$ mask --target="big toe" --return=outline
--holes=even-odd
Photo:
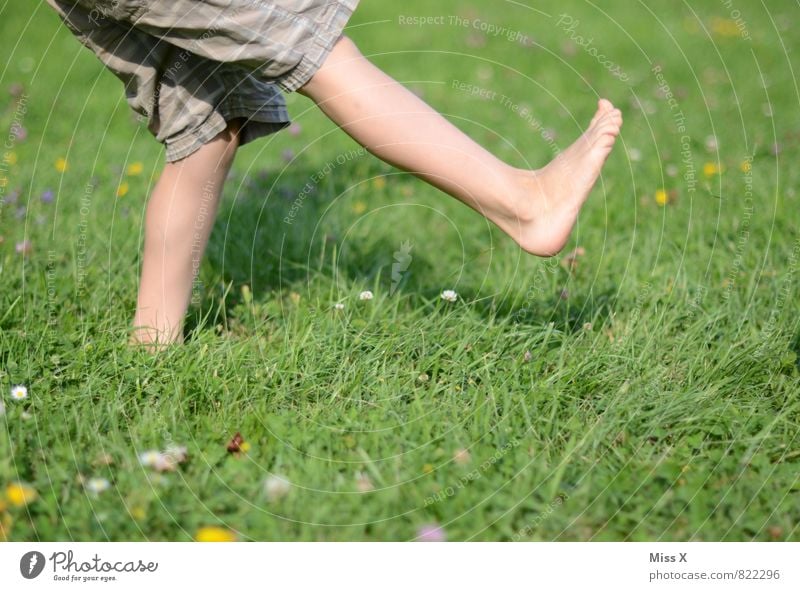
[[[600,99],[598,102],[598,108],[590,123],[589,127],[592,128],[596,127],[598,123],[617,112],[618,110],[614,108],[611,102],[606,99]]]
[[[608,100],[604,98],[602,98],[598,100],[598,110],[601,111],[610,111],[614,109],[614,107],[612,103]]]

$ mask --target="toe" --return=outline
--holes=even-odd
[[[604,150],[610,150],[615,143],[616,139],[613,135],[604,135],[596,144],[597,147]]]
[[[598,100],[598,110],[603,111],[609,111],[614,109],[613,105],[609,100],[602,98]]]
[[[595,144],[600,145],[613,144],[620,132],[619,127],[614,126],[610,126],[601,130],[601,131],[595,140]]]
[[[607,124],[611,124],[621,127],[622,123],[622,115],[617,111],[612,111],[607,114],[600,122],[601,125]]]
[[[620,132],[620,125],[612,121],[607,121],[609,122],[605,122],[599,126],[598,131],[600,135],[609,135],[617,136]]]
[[[591,121],[590,120],[589,128],[591,128],[598,124],[598,123],[604,115],[605,113],[604,109],[598,108]]]

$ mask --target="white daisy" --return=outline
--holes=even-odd
[[[162,460],[162,454],[157,450],[148,450],[139,455],[139,460],[142,465],[146,467],[154,467],[159,464]]]
[[[103,478],[90,478],[85,484],[85,489],[92,494],[97,495],[109,489],[111,485],[107,479]]]
[[[17,400],[22,400],[28,398],[28,390],[25,386],[21,385],[16,385],[11,388],[10,394],[12,399]]]
[[[179,464],[185,462],[188,456],[188,451],[186,447],[173,444],[164,449],[163,455],[172,458],[175,462]]]
[[[372,291],[367,290],[363,291],[359,294],[359,299],[363,301],[368,300],[372,300],[374,296]]]
[[[177,467],[179,462],[175,457],[169,454],[164,453],[160,453],[157,460],[153,465],[153,468],[157,471],[161,472],[170,471],[174,471]]]
[[[457,293],[453,290],[447,290],[442,291],[441,296],[442,299],[449,302],[455,302],[458,297]]]
[[[269,501],[279,500],[288,494],[291,488],[291,482],[285,477],[278,475],[271,475],[265,479],[264,490]]]
[[[343,310],[345,307],[344,303],[339,302],[334,305],[334,309],[337,310]]]

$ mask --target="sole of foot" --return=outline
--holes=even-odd
[[[566,244],[582,207],[595,184],[620,132],[623,123],[621,111],[606,99],[599,99],[597,110],[587,129],[577,140],[542,169],[531,171],[521,170],[517,172],[520,190],[511,214],[500,220],[499,226],[505,231],[528,253],[545,257],[558,254]]]

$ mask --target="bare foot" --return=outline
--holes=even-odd
[[[167,349],[172,345],[182,344],[183,340],[183,336],[181,331],[173,331],[170,335],[165,332],[160,332],[154,329],[143,326],[135,326],[128,338],[128,345],[133,348],[140,348],[151,354],[158,353]]]
[[[621,112],[605,99],[599,99],[597,112],[583,135],[545,167],[535,171],[519,171],[519,181],[520,193],[511,213],[494,221],[526,251],[537,256],[552,256],[561,251],[567,242],[580,210],[594,185],[620,131],[622,120]]]

